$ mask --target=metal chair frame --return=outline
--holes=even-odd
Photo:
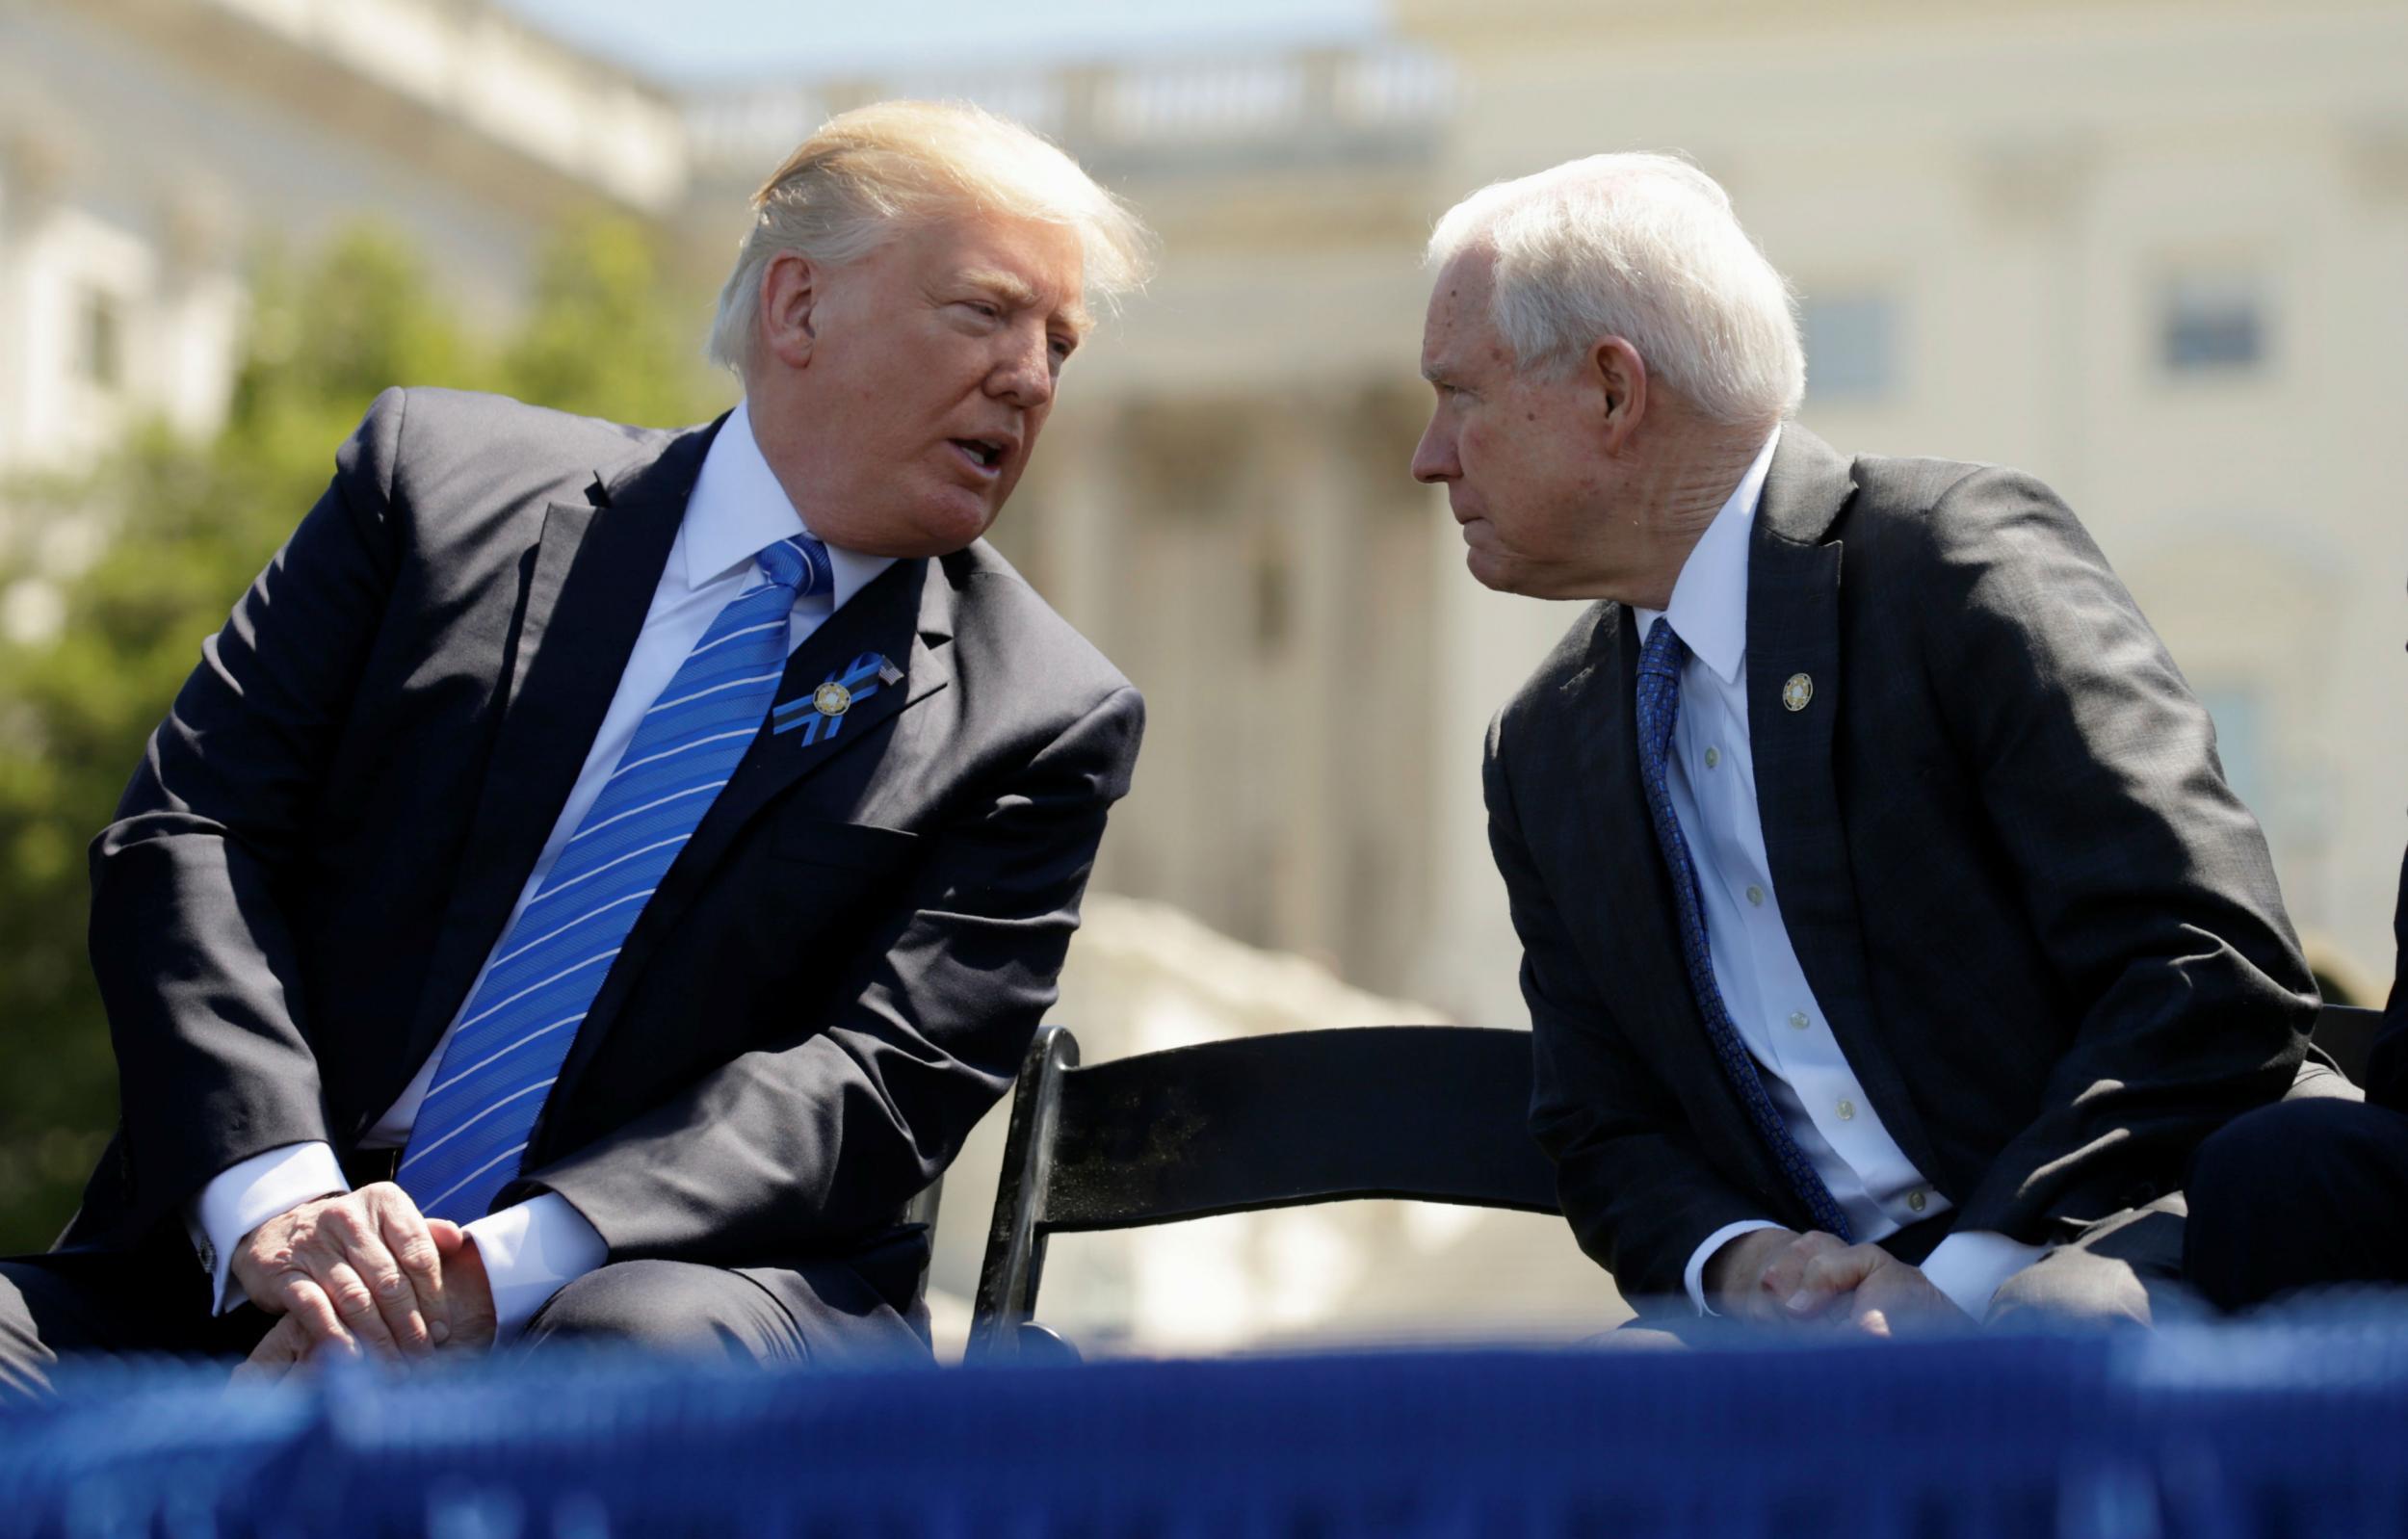
[[[1076,1355],[1033,1317],[1050,1235],[1151,1225],[1232,1213],[1359,1198],[1400,1198],[1558,1213],[1553,1167],[1526,1129],[1532,1073],[1529,1031],[1457,1027],[1406,1026],[1335,1029],[1235,1038],[1081,1066],[1075,1037],[1060,1026],[1039,1031],[1016,1083],[994,1214],[975,1304],[969,1359]]]

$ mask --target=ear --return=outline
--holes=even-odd
[[[1584,361],[1592,383],[1600,395],[1600,427],[1608,454],[1621,454],[1647,410],[1650,382],[1644,361],[1631,342],[1619,336],[1609,336],[1593,344]]]
[[[764,354],[792,369],[808,368],[816,341],[815,310],[820,297],[819,273],[812,261],[795,252],[784,252],[775,257],[764,271],[759,298],[759,339]]]

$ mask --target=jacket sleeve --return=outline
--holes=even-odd
[[[2315,989],[2286,916],[2263,834],[2222,777],[2209,717],[2096,546],[2055,495],[2027,476],[1985,468],[1958,481],[1921,523],[1930,558],[1915,592],[1924,659],[1951,734],[2067,1004],[2069,1038],[2029,1122],[2006,1143],[1962,1203],[1961,1224],[2038,1243],[2062,1237],[2062,1224],[2094,1219],[2178,1187],[2191,1148],[2232,1115],[2281,1097],[2301,1062],[2316,1008]]]
[[[391,587],[396,560],[388,503],[405,413],[403,392],[384,393],[339,454],[333,483],[236,605],[157,728],[111,822],[92,844],[90,948],[119,1069],[126,1207],[118,1240],[127,1243],[174,1213],[217,1173],[268,1148],[328,1138],[317,1064],[301,1011],[292,930],[280,906],[280,874],[307,856],[301,839]]]
[[[1056,983],[1111,804],[1126,792],[1142,730],[1142,701],[1125,684],[1086,709],[1020,765],[987,784],[965,812],[921,835],[927,854],[892,918],[863,949],[850,1006],[830,1022],[798,1022],[792,1037],[735,1057],[627,1125],[524,1176],[500,1195],[506,1203],[547,1189],[563,1196],[603,1235],[613,1260],[658,1257],[721,1263],[807,1254],[880,1227],[947,1165],[977,1120],[1006,1089],[1056,992]]]
[[[1484,772],[1490,839],[1524,953],[1520,976],[1534,1035],[1532,1131],[1557,1166],[1558,1198],[1582,1249],[1612,1274],[1627,1299],[1669,1299],[1687,1309],[1684,1270],[1698,1245],[1726,1225],[1776,1216],[1715,1171],[1698,1147],[1679,1101],[1624,1036],[1588,965],[1577,952],[1524,838],[1514,804],[1502,716],[1490,731]]]
[[[2408,858],[2404,858],[2399,895],[2395,921],[2395,976],[2383,1021],[2377,1032],[2368,1067],[2367,1098],[2370,1103],[2408,1111]]]

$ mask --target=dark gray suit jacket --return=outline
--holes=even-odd
[[[1763,829],[1785,921],[1805,974],[1868,1097],[1905,1153],[1955,1206],[1945,1223],[1917,1225],[1922,1249],[1949,1223],[2041,1243],[2177,1187],[2191,1147],[2232,1114],[2281,1096],[2301,1061],[2316,1001],[2257,825],[2223,782],[2207,716],[2091,540],[2047,487],[2008,470],[1926,460],[1847,459],[1793,424],[1777,448],[1750,540],[1745,683]],[[1688,1257],[1718,1227],[1749,1217],[1812,1227],[1712,1055],[1680,956],[1673,900],[1641,794],[1633,723],[1636,635],[1628,610],[1610,602],[1588,609],[1492,726],[1484,773],[1493,842],[1525,953],[1522,978],[1535,1031],[1534,1132],[1557,1161],[1561,1201],[1582,1244],[1633,1295],[1678,1295]],[[1802,672],[1814,682],[1806,709],[1783,708],[1784,681]]]
[[[2395,976],[2388,999],[2384,1019],[2372,1045],[2368,1069],[2367,1099],[2370,1103],[2408,1112],[2408,857],[2404,859],[2395,918]]]
[[[398,389],[382,396],[339,456],[332,485],[213,638],[92,852],[92,951],[120,1063],[123,1122],[64,1242],[123,1249],[159,1241],[172,1214],[218,1171],[271,1146],[323,1138],[346,1155],[429,1056],[491,948],[582,765],[639,632],[716,425],[681,432],[624,429],[478,395]],[[578,1034],[505,1205],[541,1189],[559,1192],[600,1231],[611,1255],[764,1265],[841,1251],[890,1223],[1008,1083],[1053,990],[1110,804],[1126,791],[1143,722],[1137,691],[982,543],[943,560],[897,561],[796,650],[776,699],[795,699],[861,653],[881,653],[903,671],[815,745],[764,728],[636,924]]]

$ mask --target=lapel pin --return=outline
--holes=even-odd
[[[1785,683],[1781,692],[1781,700],[1786,709],[1793,713],[1804,710],[1813,697],[1814,686],[1811,677],[1804,672],[1793,673]]]
[[[809,694],[776,705],[772,712],[772,731],[777,735],[798,730],[798,743],[805,747],[836,735],[851,706],[876,694],[882,685],[893,682],[886,675],[902,676],[882,654],[867,654],[853,660],[848,666],[831,674]]]

